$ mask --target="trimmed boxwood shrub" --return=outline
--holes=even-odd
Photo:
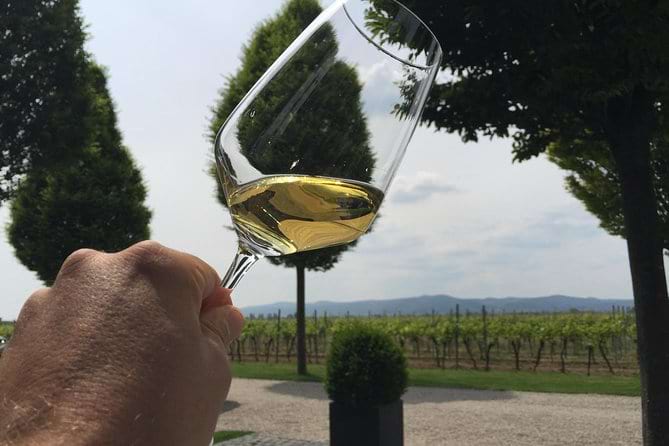
[[[348,321],[335,330],[327,361],[327,371],[325,385],[328,395],[333,401],[354,406],[377,406],[397,401],[406,390],[408,379],[407,362],[403,352],[390,336],[378,328],[369,326],[353,321]]]

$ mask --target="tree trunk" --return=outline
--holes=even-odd
[[[439,345],[436,339],[435,338],[431,338],[432,344],[433,342],[434,351],[434,355],[436,362],[436,367],[439,368],[441,367],[441,360],[440,356]]]
[[[520,369],[520,362],[519,358],[521,345],[520,341],[513,341],[512,339],[511,343],[511,347],[512,345],[515,361],[515,370],[519,371]]]
[[[255,361],[258,362],[259,360],[259,351],[258,340],[255,336],[252,340],[254,348],[254,353]]]
[[[609,360],[606,354],[605,346],[604,345],[604,341],[600,341],[598,345],[600,352],[601,355],[605,361],[610,373],[615,375],[614,369],[613,369]]]
[[[318,333],[314,338],[314,353],[315,363],[319,364],[319,354],[318,343],[319,339],[318,338]]]
[[[540,339],[540,343],[538,348],[535,362],[533,367],[533,371],[536,372],[541,360],[542,351],[543,351],[545,345],[545,341]]]
[[[290,361],[295,342],[295,335],[285,342],[287,342],[286,358],[289,363]]]
[[[465,337],[463,339],[464,346],[465,344],[466,351],[473,365],[473,369],[477,369],[477,363],[471,349],[470,342],[469,338]]]
[[[626,236],[634,296],[638,341],[638,353],[640,369],[642,409],[642,425],[644,446],[664,445],[669,437],[669,424],[666,417],[669,412],[669,381],[665,376],[669,366],[669,302],[663,262],[662,245],[658,230],[657,205],[650,166],[650,141],[654,123],[654,100],[643,87],[638,86],[630,95],[609,100],[607,108],[607,120],[606,131],[620,178]]]
[[[485,354],[485,370],[488,371],[490,370],[490,360],[491,356],[490,353],[495,344],[493,343],[489,343]]]
[[[272,347],[274,340],[275,339],[271,338],[265,343],[265,362],[268,363],[269,363],[270,355],[271,355]]]
[[[297,373],[300,375],[307,375],[306,352],[306,338],[305,315],[305,272],[304,267],[296,267],[297,273],[297,312],[296,316],[297,328]]]

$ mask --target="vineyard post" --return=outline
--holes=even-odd
[[[314,338],[314,348],[315,362],[318,363],[319,361],[318,354],[319,356],[318,346],[320,331],[318,328],[318,321],[317,310],[314,310],[314,323],[316,331]]]
[[[327,340],[328,328],[327,311],[324,311],[323,319],[323,323],[325,328],[323,335],[324,353],[328,352],[327,351]]]
[[[278,363],[279,361],[279,355],[281,336],[281,309],[278,309],[277,318],[277,338],[275,354],[275,362]]]
[[[483,334],[485,353],[485,370],[489,372],[490,351],[490,347],[488,341],[488,333],[487,314],[485,304],[482,307],[483,330]]]
[[[459,322],[460,319],[459,304],[456,304],[455,319],[456,320],[455,327],[455,369],[459,368],[459,333],[460,329]]]
[[[301,267],[296,268],[297,274],[297,288],[298,292],[297,301],[296,325],[297,359],[297,371],[298,375],[307,375],[306,336],[305,293],[305,269]]]

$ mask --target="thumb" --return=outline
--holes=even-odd
[[[240,311],[235,307],[231,305],[223,305],[208,309],[200,315],[200,321],[204,334],[216,342],[221,344],[226,351],[231,343],[240,336],[244,323],[244,319]]]

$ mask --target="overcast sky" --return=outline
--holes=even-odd
[[[511,164],[511,141],[497,140],[465,145],[455,136],[418,128],[397,177],[382,208],[382,217],[373,230],[331,272],[307,274],[307,299],[339,301],[401,297],[441,293],[464,297],[535,296],[553,294],[615,298],[630,298],[631,286],[624,241],[606,234],[581,204],[564,190],[562,173],[542,157],[522,164]],[[234,234],[223,227],[230,224],[229,214],[214,199],[214,181],[205,173],[211,149],[205,137],[210,107],[226,76],[238,68],[241,45],[248,39],[255,25],[279,9],[281,0],[259,0],[240,2],[217,0],[80,1],[91,38],[87,46],[99,63],[106,65],[124,139],[142,169],[149,191],[148,204],[154,211],[151,236],[166,245],[198,255],[224,273],[237,247]],[[295,271],[261,261],[234,291],[237,306],[294,300]],[[30,293],[41,283],[15,259],[4,235],[0,249],[0,318],[13,319]],[[4,227],[8,221],[7,209],[0,209],[0,225]]]

